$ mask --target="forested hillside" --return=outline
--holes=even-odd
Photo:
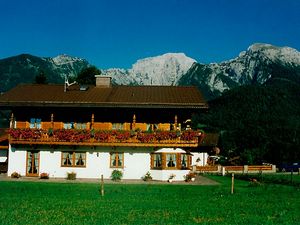
[[[229,159],[232,158],[239,158],[238,163],[252,164],[259,163],[263,161],[278,163],[284,161],[300,161],[300,85],[295,82],[281,78],[274,78],[265,85],[254,85],[242,86],[234,89],[223,94],[223,96],[210,102],[210,111],[205,115],[195,116],[193,120],[195,126],[200,123],[205,126],[207,130],[212,130],[220,132],[220,142],[221,154]]]

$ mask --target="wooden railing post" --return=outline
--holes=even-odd
[[[104,196],[104,184],[103,173],[101,176],[101,196]]]
[[[95,128],[94,127],[94,114],[92,114],[91,119],[91,129]]]
[[[54,126],[54,114],[52,112],[51,117],[51,127],[53,130]]]
[[[10,128],[14,128],[14,115],[15,114],[11,113],[10,124]]]
[[[136,116],[137,115],[133,114],[133,121],[132,126],[132,130],[135,130],[136,122]]]
[[[234,173],[232,173],[232,177],[231,188],[231,194],[235,193],[234,192]]]

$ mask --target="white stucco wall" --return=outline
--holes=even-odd
[[[205,166],[207,165],[207,161],[208,155],[206,152],[196,153],[198,152],[192,152],[192,165]],[[199,157],[200,158],[200,162],[197,163],[196,161]]]
[[[181,181],[185,180],[184,177],[186,175],[191,171],[189,170],[151,170],[150,172],[152,176],[153,180],[159,180],[166,181],[170,179],[171,174],[174,174],[176,176],[172,179],[175,181]]]
[[[86,152],[86,167],[65,167],[61,166],[62,150],[66,151],[71,149],[67,147],[63,147],[59,149],[54,149],[47,147],[39,147],[40,156],[39,169],[39,174],[44,172],[49,174],[50,178],[66,178],[68,172],[74,172],[77,174],[77,178],[100,178],[102,174],[105,179],[110,179],[111,173],[116,168],[110,168],[110,152],[124,152],[124,168],[120,169],[123,173],[123,179],[141,179],[149,170],[154,180],[168,180],[171,174],[175,174],[177,176],[173,180],[184,180],[184,175],[188,174],[190,170],[151,170],[150,165],[150,153],[151,149],[143,148],[123,148],[119,147],[115,149],[109,147],[92,149],[89,147],[78,147],[73,151]],[[31,149],[29,148],[20,148],[16,149],[10,146],[9,151],[8,173],[9,177],[12,172],[17,172],[26,177],[26,151]],[[200,158],[200,165],[206,165],[207,157],[207,153],[197,153],[193,152],[192,161],[192,165],[195,165],[197,158]]]
[[[39,148],[39,158],[40,156],[39,167],[39,174],[44,172],[49,174],[50,178],[66,178],[68,172],[74,172],[77,174],[77,178],[100,178],[102,174],[105,179],[110,179],[111,174],[114,169],[122,170],[123,174],[123,179],[141,179],[150,169],[150,158],[149,149],[118,148],[113,151],[118,152],[124,152],[124,168],[110,168],[110,156],[111,148],[104,148],[93,150],[89,148],[78,148],[74,151],[82,152],[86,152],[86,167],[65,167],[61,166],[61,149]],[[24,176],[26,175],[26,151],[31,149],[23,148],[10,148],[9,153],[8,176],[13,172],[17,172]],[[62,150],[71,150],[66,148]]]
[[[22,175],[20,176],[25,176],[26,174],[26,151],[22,150],[18,150],[13,147],[12,148],[10,144],[9,146],[9,150],[8,165],[8,171],[7,173],[9,177],[13,172],[17,172]]]

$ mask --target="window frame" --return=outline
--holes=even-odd
[[[151,160],[152,162],[152,169],[162,169],[163,165],[163,154],[161,153],[155,153],[151,155],[152,157],[151,156],[152,160]],[[157,161],[158,161],[156,157],[159,156],[160,158],[160,165],[158,166],[155,165]]]
[[[32,129],[41,129],[41,127],[42,119],[40,118],[30,118],[29,123],[29,128]]]
[[[61,151],[61,167],[65,167],[80,168],[85,168],[87,164],[86,156],[86,152],[67,151],[63,151],[62,153]],[[67,152],[70,156],[69,161],[70,159],[71,164],[69,165],[67,164],[66,166],[64,163],[65,160],[67,160],[67,155],[65,158],[64,156]],[[77,165],[79,159],[81,155],[81,159],[84,164],[82,165]],[[79,158],[76,158],[76,154],[80,154],[79,157]]]
[[[165,153],[166,160],[165,161],[165,168],[168,169],[176,169],[178,168],[177,157],[178,157],[177,153]],[[169,166],[168,164],[172,162],[175,165],[173,166]],[[172,160],[172,161],[170,160],[171,158]]]
[[[109,165],[110,163],[110,168],[124,168],[124,152],[111,152],[110,155],[110,160]],[[116,165],[113,165],[113,159],[112,157],[114,153],[115,155],[115,157]],[[118,163],[120,158],[119,155],[123,156],[121,158],[121,164],[119,167]]]
[[[191,158],[190,154],[186,153],[169,153],[165,152],[167,153],[151,153],[151,159],[150,168],[154,170],[189,170],[191,166]],[[161,165],[160,167],[156,167],[155,164],[155,159],[156,155],[160,155],[161,157]],[[172,160],[175,165],[174,167],[168,167],[167,164],[169,163],[168,158],[170,154],[173,155],[173,160]],[[182,160],[184,154],[185,156],[185,162],[186,166],[184,168],[182,165]]]

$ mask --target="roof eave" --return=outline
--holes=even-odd
[[[116,102],[102,103],[101,102],[97,103],[77,102],[23,102],[13,102],[9,101],[11,102],[0,102],[0,107],[9,107],[7,108],[16,107],[27,107],[25,106],[32,107],[91,107],[89,108],[98,107],[119,108],[125,108],[129,107],[134,108],[197,108],[201,109],[208,108],[208,105],[205,103],[194,104],[192,103],[188,104],[188,103],[183,104],[179,103],[123,103],[125,102],[120,103]]]

